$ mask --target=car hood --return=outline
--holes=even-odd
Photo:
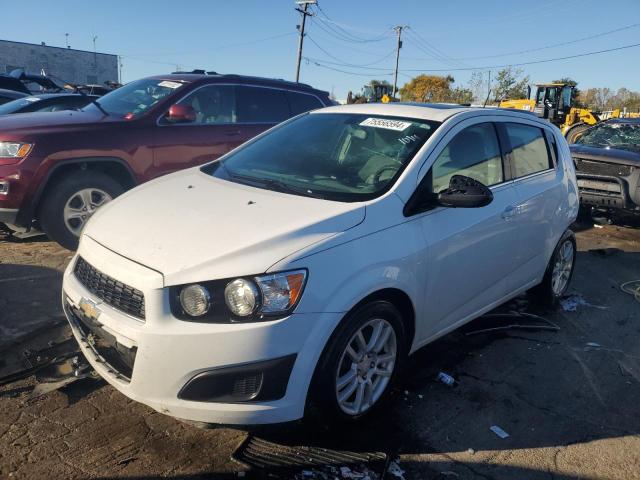
[[[86,111],[70,111],[18,113],[11,115],[0,116],[0,132],[2,133],[17,130],[34,130],[42,127],[50,130],[57,127],[66,127],[78,125],[117,121],[121,121],[121,118],[102,114],[99,111],[91,109]]]
[[[125,194],[99,210],[85,228],[84,234],[114,252],[163,274],[165,286],[263,273],[280,260],[306,247],[352,228],[364,220],[365,208],[362,204],[335,202],[286,194],[252,187],[214,178],[195,168],[166,176],[145,184]]]
[[[570,149],[573,156],[592,160],[612,163],[625,164],[627,165],[635,163],[640,164],[640,153],[624,150],[612,148],[597,147],[577,144],[571,144]]]

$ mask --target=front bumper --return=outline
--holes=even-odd
[[[577,172],[577,178],[581,204],[601,208],[623,210],[640,213],[640,205],[634,201],[640,194],[640,184],[636,185],[630,185],[628,181],[619,177],[602,175],[586,174]]]
[[[97,269],[143,291],[145,295],[146,320],[142,321],[119,311],[100,301],[79,282],[73,273],[75,259],[71,262],[64,275],[63,288],[64,308],[80,348],[94,369],[113,386],[127,396],[167,415],[198,422],[247,425],[286,422],[303,417],[308,387],[318,359],[334,325],[339,321],[340,314],[295,314],[277,321],[242,324],[210,324],[180,321],[171,316],[168,299],[160,274],[127,260],[84,236],[78,254]],[[224,368],[255,364],[260,365],[290,358],[289,376],[281,398],[268,401],[253,400],[238,402],[229,401],[219,402],[206,401],[206,395],[199,401],[185,399],[184,389],[193,379]],[[92,340],[74,317],[83,299],[92,301],[100,311],[95,326],[103,330],[110,346],[132,359],[129,371],[91,344]]]

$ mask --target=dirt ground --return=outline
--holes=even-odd
[[[640,479],[640,304],[618,287],[624,282],[640,278],[640,228],[606,226],[578,231],[579,258],[570,291],[575,312],[562,308],[542,313],[524,299],[511,305],[540,315],[556,324],[560,330],[515,330],[467,335],[488,325],[481,318],[414,354],[385,413],[359,426],[329,429],[298,423],[252,432],[258,437],[287,446],[301,446],[358,452],[380,452],[397,461],[406,479]],[[200,429],[155,412],[128,399],[100,380],[81,380],[35,399],[30,397],[35,381],[34,376],[0,387],[0,478],[57,478],[266,478],[266,472],[231,457],[250,433],[230,428]],[[0,235],[0,369],[21,356],[25,346],[40,348],[50,339],[68,336],[59,304],[61,273],[72,254],[43,238],[19,243],[3,241]],[[457,380],[452,388],[434,380],[439,371],[447,372]],[[489,429],[495,424],[510,435],[502,439]],[[308,471],[305,478],[325,478]],[[387,472],[384,478],[401,478]]]

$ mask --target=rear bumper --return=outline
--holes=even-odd
[[[618,177],[610,176],[577,173],[577,177],[580,197],[580,201],[584,205],[600,208],[623,210],[640,213],[640,205],[636,203],[638,194],[640,196],[640,185],[631,185],[624,179]]]

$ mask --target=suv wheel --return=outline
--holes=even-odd
[[[566,292],[573,274],[576,255],[576,244],[575,237],[572,231],[568,230],[561,238],[556,247],[551,258],[544,276],[542,283],[532,290],[534,297],[546,306],[554,306],[558,301]]]
[[[42,201],[39,216],[39,222],[44,232],[52,239],[64,247],[74,251],[77,247],[80,235],[88,220],[98,208],[124,192],[124,188],[109,176],[100,172],[85,170],[66,177],[51,186]]]
[[[327,419],[343,421],[354,421],[368,415],[376,409],[388,396],[397,373],[406,356],[406,343],[403,323],[399,312],[391,303],[384,301],[375,301],[363,306],[351,314],[332,337],[319,363],[314,384],[314,402]]]

